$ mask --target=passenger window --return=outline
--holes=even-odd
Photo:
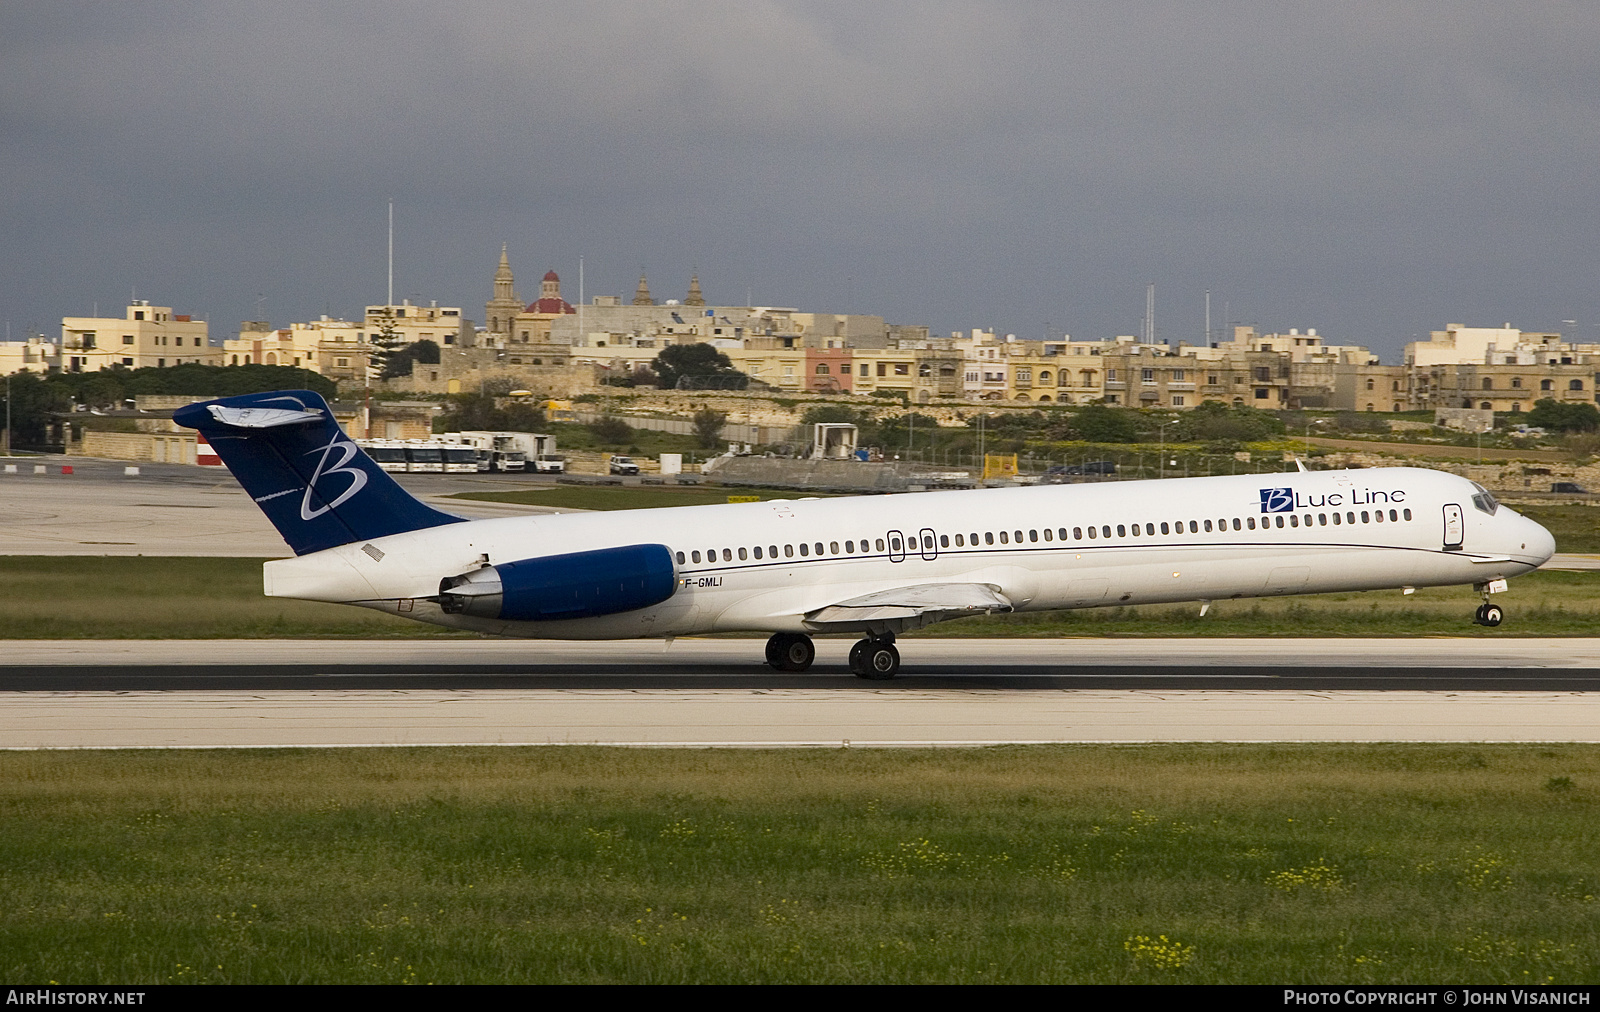
[[[829,542],[829,554],[834,555],[840,554],[839,542]]]
[[[1152,537],[1155,533],[1155,525],[1152,523],[1145,525],[1146,534]]]
[[[1105,538],[1111,538],[1111,529],[1109,525],[1102,525],[1102,533]]]
[[[1053,532],[1049,529],[1044,529],[1043,534],[1044,540],[1048,542],[1052,541],[1053,536]]]
[[[1384,521],[1384,513],[1381,509],[1374,512],[1374,521],[1380,523]]]
[[[738,556],[739,560],[744,561],[747,559],[747,551],[744,547],[738,548]]]
[[[1166,535],[1170,533],[1169,528],[1169,524],[1166,522],[1162,522],[1160,525],[1160,534]]]
[[[1280,515],[1275,518],[1275,527],[1282,529],[1285,525],[1285,521],[1282,515]]]
[[[984,537],[985,543],[989,545],[994,545],[994,534],[991,532],[985,532]]]
[[[1369,515],[1369,511],[1361,511],[1361,522],[1365,524],[1370,522]]]
[[[845,545],[845,550],[847,554],[853,554],[855,550],[853,541],[846,540]]]
[[[1412,511],[1408,508],[1403,510],[1403,516],[1404,520],[1408,521],[1412,520]]]
[[[876,551],[883,552],[885,546],[882,537],[875,540]]]
[[[1061,541],[1066,541],[1068,537],[1067,529],[1063,527],[1058,530],[1058,536]]]
[[[753,553],[755,559],[759,560],[763,558],[763,549],[759,546],[754,546]]]
[[[1005,544],[1009,543],[1008,533],[1002,530],[999,534],[1000,543]]]
[[[941,535],[939,539],[941,549],[950,547],[950,538],[946,535]]]
[[[963,535],[959,534],[955,536],[955,542],[957,547],[964,547],[965,539]]]
[[[1323,526],[1327,525],[1327,514],[1317,514],[1319,525]]]
[[[1389,512],[1389,518],[1391,522],[1398,522],[1398,518],[1397,511],[1391,509]]]
[[[701,562],[701,553],[697,550],[692,552],[692,560],[695,564]]]
[[[1341,524],[1342,518],[1339,513],[1336,512],[1332,514],[1332,523],[1337,526]]]
[[[1203,522],[1203,528],[1205,532],[1212,532],[1212,521],[1208,519]]]
[[[1141,525],[1136,523],[1131,525],[1130,526],[1130,530],[1133,536],[1138,537],[1141,533]]]
[[[1118,537],[1126,537],[1126,529],[1125,525],[1119,524],[1116,529]]]
[[[1239,518],[1232,518],[1232,528],[1236,531],[1241,529],[1241,522]]]
[[[1023,542],[1023,535],[1022,531],[1018,530],[1014,532],[1014,538],[1015,542],[1019,544]]]
[[[1039,538],[1037,530],[1029,530],[1028,534],[1030,542],[1037,542]]]
[[[799,546],[799,552],[802,557],[808,557],[809,553],[809,546],[805,543],[801,543]]]
[[[1356,523],[1356,514],[1353,512],[1348,512],[1346,515],[1346,519],[1347,523],[1352,524]]]
[[[784,549],[784,553],[785,557],[792,558],[794,555],[794,546],[785,544]]]
[[[770,557],[776,559],[778,556],[778,547],[775,545],[771,545],[768,550]]]
[[[722,549],[723,561],[732,561],[733,554],[731,549]]]
[[[1257,525],[1254,516],[1246,519],[1246,523],[1249,530],[1255,530]]]
[[[1199,524],[1195,521],[1192,520],[1188,522],[1188,528],[1190,533],[1199,533]]]
[[[1096,539],[1097,535],[1096,529],[1092,526],[1087,529],[1088,531],[1088,536],[1091,540]]]
[[[685,555],[681,550],[675,553],[676,562],[683,565],[686,561]]]
[[[1299,527],[1299,519],[1298,515],[1290,515],[1289,522],[1291,527]]]
[[[902,551],[902,542],[900,538],[896,537],[892,537],[890,540],[890,547],[891,551],[898,552]]]
[[[1082,540],[1083,536],[1082,529],[1077,527],[1073,528],[1073,536],[1074,540]]]

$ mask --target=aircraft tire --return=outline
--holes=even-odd
[[[1482,609],[1480,623],[1488,627],[1495,627],[1501,624],[1503,620],[1503,612],[1500,607],[1493,605],[1485,605]]]
[[[897,649],[893,644],[880,641],[873,641],[864,652],[864,665],[865,673],[861,676],[871,680],[888,680],[895,677],[900,667],[900,656]]]
[[[851,671],[859,677],[865,677],[867,672],[865,654],[872,644],[871,639],[865,639],[853,645],[849,655],[849,666]]]
[[[770,638],[767,645],[767,663],[776,670],[788,672],[802,672],[808,670],[815,658],[815,647],[810,637],[802,634],[786,633],[779,633]]]

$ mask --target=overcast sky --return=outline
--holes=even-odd
[[[396,201],[395,294],[459,305],[480,324],[503,241],[526,300],[553,266],[573,302],[583,255],[587,293],[630,295],[643,269],[657,298],[680,297],[696,270],[710,302],[884,314],[891,322],[1092,339],[1140,331],[1147,282],[1156,284],[1158,337],[1199,342],[1208,288],[1216,327],[1227,317],[1266,330],[1313,327],[1333,341],[1365,344],[1394,361],[1403,343],[1449,323],[1551,329],[1600,340],[1600,8],[1591,3],[1084,3],[696,2],[692,3],[236,2],[18,0],[0,4],[0,312],[18,340],[32,327],[56,335],[61,315],[119,314],[131,294],[207,318],[217,339],[262,312],[273,324],[358,313],[385,298],[386,201]]]

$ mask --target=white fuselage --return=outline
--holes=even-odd
[[[1546,529],[1503,506],[1492,510],[1473,503],[1479,487],[1452,474],[1421,469],[1387,468],[796,500],[481,520],[409,532],[266,564],[267,595],[363,605],[434,623],[506,636],[579,639],[667,636],[720,631],[817,632],[807,615],[862,595],[925,584],[981,584],[996,589],[1020,611],[1462,584],[1485,584],[1536,569],[1555,549]],[[578,620],[521,623],[445,613],[435,601],[441,580],[483,566],[637,544],[665,544],[677,560],[677,588],[669,599],[644,609]]]

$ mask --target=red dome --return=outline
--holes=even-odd
[[[543,276],[543,281],[552,282],[550,281],[559,282],[559,277],[552,269]]]
[[[538,314],[575,314],[575,308],[564,300],[556,298],[542,298],[529,304],[526,308],[526,312]]]

